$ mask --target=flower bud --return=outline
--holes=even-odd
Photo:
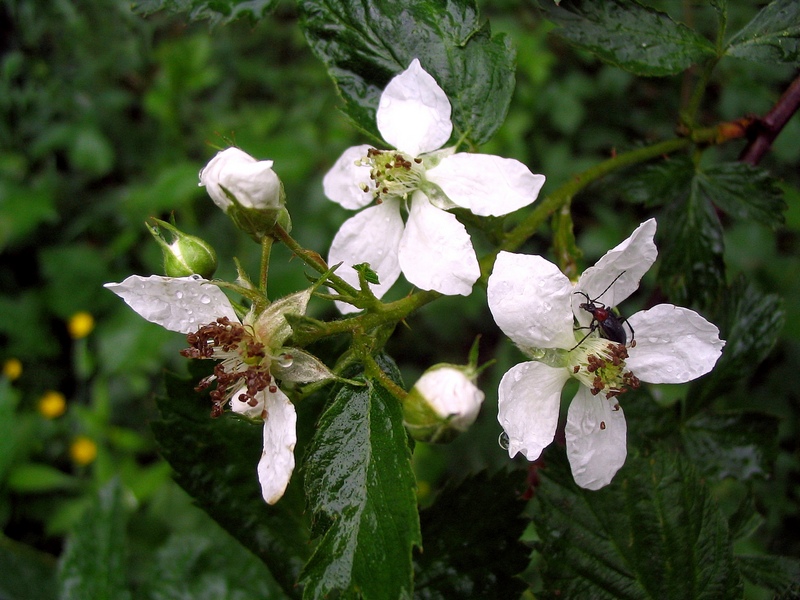
[[[199,173],[200,186],[205,186],[211,199],[233,220],[237,227],[258,239],[273,228],[284,206],[285,196],[282,183],[272,168],[273,161],[259,161],[237,148],[231,147],[218,153]]]
[[[484,398],[483,392],[475,385],[476,371],[474,367],[445,364],[439,364],[427,370],[415,384],[404,402],[404,423],[411,434],[417,441],[436,442],[448,442],[467,429],[476,419]]]
[[[152,235],[161,247],[164,258],[164,274],[169,277],[184,277],[196,274],[210,280],[217,268],[217,258],[214,249],[206,242],[200,238],[183,233],[173,225],[164,221],[153,218],[154,225],[147,225]],[[168,243],[160,227],[168,230],[172,236],[172,241]]]

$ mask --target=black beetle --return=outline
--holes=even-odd
[[[576,348],[594,331],[599,330],[602,338],[627,346],[627,335],[622,324],[626,324],[631,332],[631,347],[635,346],[635,334],[633,329],[627,321],[614,313],[610,307],[597,302],[626,271],[622,271],[596,298],[592,299],[584,292],[573,292],[585,297],[587,302],[579,304],[580,308],[592,314],[592,320],[589,326],[589,332],[577,343]]]

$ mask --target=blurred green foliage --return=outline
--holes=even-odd
[[[115,597],[115,590],[132,590],[134,598],[282,597],[268,570],[191,503],[172,481],[149,430],[164,368],[183,374],[187,368],[178,353],[184,341],[137,316],[101,285],[133,274],[159,273],[161,258],[143,223],[149,217],[174,217],[181,228],[212,243],[222,260],[221,278],[234,279],[231,257],[238,257],[251,273],[258,271],[259,249],[244,237],[232,235],[230,223],[197,186],[197,172],[218,149],[233,142],[255,157],[272,159],[283,181],[298,241],[323,255],[347,212],[324,198],[320,179],[344,148],[365,140],[341,113],[334,85],[303,39],[294,8],[286,2],[261,21],[239,20],[213,28],[162,12],[141,18],[122,0],[0,0],[0,361],[20,360],[22,375],[0,381],[0,574],[23,553],[32,588],[7,590],[0,575],[0,598],[56,597],[55,557],[64,554],[59,580],[64,587],[81,544],[89,544],[86,553],[119,561],[120,548],[100,543],[125,537],[127,581],[108,581],[104,592],[77,590],[66,597]],[[517,49],[516,86],[505,123],[482,151],[518,159],[549,178],[544,195],[578,172],[636,144],[673,136],[681,101],[689,95],[691,74],[661,79],[639,78],[566,46],[528,0],[485,0],[480,7],[496,32],[508,34]],[[723,215],[724,260],[729,284],[739,275],[782,300],[786,324],[777,346],[762,348],[767,360],[757,368],[740,357],[741,378],[717,408],[750,409],[778,418],[774,456],[760,457],[753,501],[761,517],[757,534],[743,543],[751,555],[766,551],[800,557],[800,541],[788,534],[800,521],[800,398],[793,385],[800,367],[800,119],[794,116],[762,163],[778,180],[789,208],[776,234],[759,219]],[[481,357],[498,361],[480,379],[488,397],[477,425],[446,448],[418,447],[414,457],[422,501],[447,478],[505,465],[508,457],[497,446],[496,391],[500,376],[521,357],[487,317],[485,291],[477,288],[471,298],[444,298],[420,310],[388,343],[406,381],[412,381],[434,362],[464,363],[475,335],[482,334]],[[730,58],[716,70],[697,120],[704,124],[767,112],[795,73],[790,66],[762,66]],[[587,265],[628,235],[649,209],[631,202],[630,190],[606,177],[573,200],[572,216]],[[270,268],[270,289],[277,297],[307,285],[301,269],[279,245]],[[672,1],[651,3],[708,34],[716,17],[710,4]],[[781,304],[752,302],[718,312],[760,319],[746,322],[749,331],[761,332]],[[711,488],[727,517],[734,514],[747,491],[744,482],[724,481]],[[72,339],[66,325],[79,310],[93,314],[97,326],[86,338]],[[41,414],[38,400],[51,389],[66,397],[66,413],[51,419]],[[728,6],[729,29],[740,27],[756,13],[755,1]],[[522,249],[551,257],[552,234],[544,229]],[[97,457],[86,463],[69,452],[80,435],[96,445]],[[743,141],[706,151],[717,161],[735,161]],[[667,391],[655,386],[651,394],[663,406],[673,405],[689,386]],[[331,306],[317,301],[309,314],[318,318],[334,316]],[[652,279],[646,279],[637,301],[660,293]],[[401,298],[410,288],[399,283],[388,297]],[[685,434],[718,425],[695,421]],[[93,521],[93,538],[80,524]],[[476,237],[476,248],[488,247],[487,239]],[[649,199],[653,205],[672,201],[666,197]]]

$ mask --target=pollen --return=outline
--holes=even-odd
[[[213,403],[211,416],[216,418],[222,414],[225,404],[236,395],[237,399],[254,407],[258,402],[256,394],[273,386],[274,381],[269,370],[270,361],[263,343],[256,339],[253,330],[222,316],[212,323],[201,326],[196,333],[187,334],[188,347],[180,352],[186,358],[209,359],[219,359],[212,375],[201,380],[195,389],[201,391],[216,383],[215,387],[209,394]]]
[[[365,157],[355,163],[360,166],[366,166],[370,168],[370,177],[373,185],[362,184],[361,188],[365,191],[371,189],[376,202],[392,199],[406,200],[418,188],[424,173],[424,167],[420,158],[414,158],[398,151],[392,150],[386,151],[370,148]]]
[[[626,366],[625,361],[628,357],[627,349],[624,345],[597,337],[585,339],[577,348],[570,352],[570,362],[573,376],[589,388],[593,395],[604,394],[609,399],[624,393],[629,389],[637,389],[640,384],[639,380]]]

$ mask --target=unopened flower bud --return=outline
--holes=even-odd
[[[214,249],[206,242],[200,238],[183,233],[173,225],[164,221],[153,218],[154,225],[148,225],[148,229],[161,247],[164,258],[164,274],[169,277],[184,277],[197,274],[206,279],[211,278],[216,270],[218,262]],[[170,232],[172,240],[168,242],[160,228],[164,228]]]
[[[427,370],[416,383],[404,402],[404,423],[411,434],[417,441],[436,442],[448,442],[467,429],[476,419],[484,398],[483,392],[475,385],[476,371],[473,366],[461,366],[446,364],[439,364]]]
[[[200,186],[205,186],[211,199],[233,220],[237,227],[258,239],[272,229],[279,217],[284,205],[285,196],[282,183],[272,168],[273,161],[259,161],[237,148],[231,147],[218,153],[199,173]]]

